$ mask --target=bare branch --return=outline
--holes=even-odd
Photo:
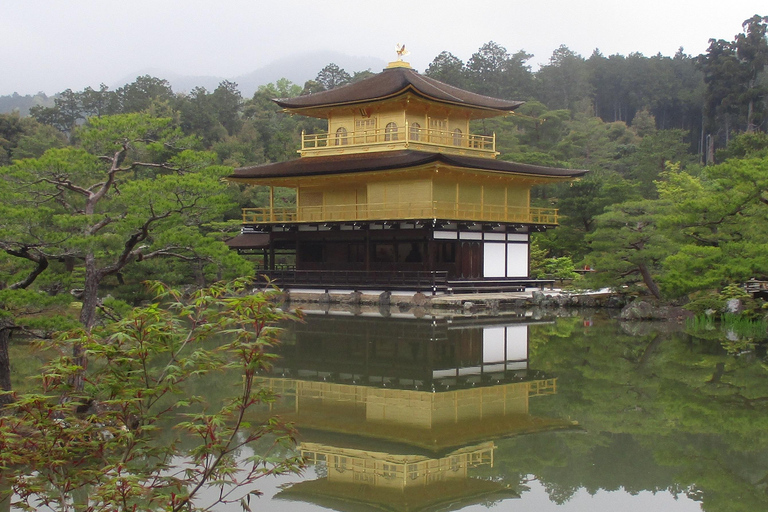
[[[102,276],[110,275],[120,271],[126,265],[135,258],[139,257],[140,251],[134,251],[137,244],[143,241],[148,237],[150,228],[153,224],[172,215],[175,211],[169,211],[159,215],[155,215],[154,208],[150,204],[150,210],[152,214],[137,231],[132,234],[126,241],[122,252],[114,263],[101,269],[100,274]]]
[[[20,281],[9,286],[9,289],[24,289],[33,283],[40,274],[46,270],[49,264],[46,256],[38,250],[30,251],[31,248],[26,246],[16,250],[5,248],[6,252],[10,255],[28,260],[36,263],[36,265],[25,278]]]
[[[99,231],[106,226],[115,221],[106,215],[103,219],[92,226],[87,230],[87,234],[92,235],[96,234]]]
[[[42,182],[51,184],[55,186],[60,187],[84,196],[85,197],[90,197],[91,193],[86,189],[75,184],[70,181],[65,179],[60,179],[43,178],[30,184],[34,184]]]
[[[86,213],[92,213],[93,206],[106,195],[107,192],[114,182],[117,173],[123,171],[119,166],[120,159],[128,150],[128,142],[126,141],[119,150],[116,151],[112,157],[107,160],[111,162],[109,171],[107,173],[107,178],[99,188],[97,192],[89,192],[89,198],[88,205],[86,208]]]
[[[188,256],[172,251],[172,249],[185,249],[194,253],[194,248],[188,247],[177,247],[175,248],[166,248],[154,251],[142,256],[142,259],[149,259],[160,256],[172,257],[178,259],[189,262],[200,261],[207,261],[212,262],[213,260],[208,257],[203,257],[196,255],[192,256]]]
[[[87,189],[90,193],[91,192],[95,189],[100,187],[104,185],[104,182],[100,182],[94,184]]]

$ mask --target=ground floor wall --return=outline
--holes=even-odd
[[[271,250],[283,253],[290,252],[295,253],[295,266],[297,270],[355,270],[378,271],[447,271],[449,279],[470,279],[515,277],[524,278],[529,276],[529,233],[451,229],[420,228],[406,229],[381,226],[373,229],[323,229],[319,227],[309,230],[272,231],[270,240]]]

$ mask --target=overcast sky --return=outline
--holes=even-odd
[[[211,75],[229,78],[247,73],[282,57],[328,49],[354,55],[395,60],[394,44],[404,41],[411,53],[406,59],[420,72],[444,49],[465,61],[484,43],[493,40],[512,53],[522,49],[534,55],[529,65],[545,64],[555,48],[563,44],[587,58],[597,47],[604,55],[639,52],[649,57],[658,53],[672,56],[681,45],[687,54],[698,55],[706,50],[709,38],[732,39],[741,29],[741,22],[755,14],[768,15],[767,0],[605,0],[441,0],[381,1],[359,0],[119,0],[0,0],[0,94],[56,93],[68,88],[76,90],[118,80],[152,68],[187,75]],[[318,70],[328,63],[317,62]]]

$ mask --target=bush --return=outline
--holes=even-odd
[[[133,309],[124,319],[90,331],[80,329],[60,334],[55,347],[84,357],[63,356],[44,366],[39,392],[17,396],[0,419],[0,470],[18,499],[14,507],[35,511],[41,504],[60,511],[75,509],[74,496],[85,494],[89,510],[187,511],[204,508],[196,505],[202,488],[213,487],[219,503],[240,502],[246,511],[251,493],[243,489],[265,475],[299,470],[301,458],[253,456],[239,461],[236,456],[240,448],[271,435],[276,447],[293,445],[293,430],[275,419],[252,424],[246,421],[246,413],[259,405],[275,400],[271,392],[258,386],[257,373],[269,368],[274,357],[269,351],[278,341],[277,322],[292,317],[278,309],[267,294],[248,294],[249,281],[244,279],[203,289],[187,297],[158,283],[151,285],[157,300],[147,307]],[[222,370],[237,371],[236,386],[220,388],[235,390],[215,407],[189,392],[191,385],[204,378],[204,387],[218,389]],[[182,443],[195,442],[193,447],[182,450]],[[220,334],[227,339],[215,346]],[[182,459],[182,467],[172,464]]]

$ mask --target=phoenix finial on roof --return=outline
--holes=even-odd
[[[402,58],[410,53],[406,48],[405,44],[398,43],[396,46],[396,51],[398,56],[398,60],[402,61]]]

